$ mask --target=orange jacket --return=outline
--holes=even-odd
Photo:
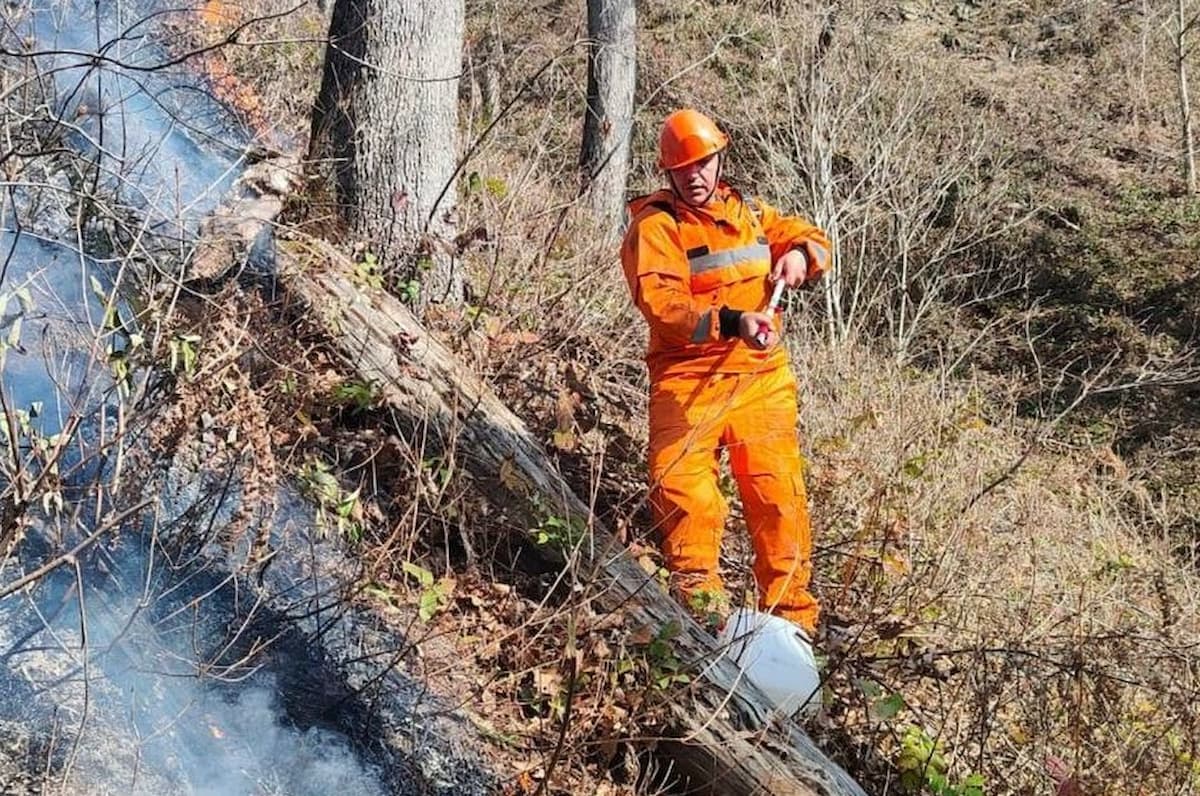
[[[824,232],[801,218],[784,215],[757,199],[751,207],[736,191],[722,182],[709,205],[698,209],[678,200],[667,188],[630,202],[631,223],[621,248],[622,266],[634,301],[649,323],[650,339],[646,357],[652,381],[678,374],[744,373],[766,370],[786,364],[786,355],[781,345],[767,351],[755,350],[739,338],[721,339],[718,312],[723,307],[746,311],[765,311],[772,287],[768,278],[773,263],[790,249],[803,249],[808,256],[809,278],[829,268],[829,244]]]

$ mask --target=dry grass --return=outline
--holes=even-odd
[[[861,733],[875,752],[893,760],[905,726],[916,725],[943,742],[959,777],[972,770],[986,775],[990,792],[1043,792],[1048,789],[1047,758],[1067,760],[1088,793],[1185,792],[1195,786],[1197,773],[1190,762],[1196,686],[1193,651],[1199,638],[1195,576],[1172,556],[1169,540],[1150,538],[1126,505],[1138,486],[1101,451],[1064,448],[1034,450],[1012,477],[985,491],[1026,453],[1027,443],[1002,399],[980,397],[980,387],[913,374],[860,350],[835,352],[819,347],[800,358],[799,371],[812,374],[804,420],[815,450],[811,482],[821,550],[818,584],[828,610],[836,703],[824,728],[829,739]],[[880,722],[870,708],[893,692],[903,697],[905,709]]]

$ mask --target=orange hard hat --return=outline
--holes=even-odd
[[[668,170],[694,163],[723,150],[729,143],[728,138],[711,119],[696,110],[685,108],[671,113],[665,120],[660,134],[659,153],[659,167]]]

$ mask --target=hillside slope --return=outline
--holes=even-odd
[[[688,103],[710,110],[733,134],[732,174],[770,199],[838,227],[846,290],[858,289],[865,304],[835,318],[819,294],[792,304],[789,339],[802,386],[802,423],[818,542],[816,586],[828,614],[818,645],[828,656],[827,710],[812,732],[873,793],[971,793],[981,777],[985,793],[1185,793],[1200,787],[1195,710],[1197,625],[1195,564],[1200,398],[1196,368],[1198,200],[1181,194],[1165,6],[1073,2],[734,3],[694,0],[640,5],[639,106],[632,191],[652,188],[655,127],[666,109]],[[316,424],[279,440],[280,459],[298,462],[304,450],[340,463],[345,490],[361,489],[365,556],[380,605],[428,627],[420,665],[460,693],[512,773],[511,792],[533,792],[558,748],[550,792],[648,792],[670,778],[650,750],[682,661],[553,588],[556,575],[532,565],[511,518],[448,462],[426,459],[418,441],[377,440],[367,395],[358,407],[337,373],[317,368],[301,389],[274,397],[283,422],[292,409]],[[461,114],[471,135],[485,131],[484,96],[493,83],[510,109],[478,147],[460,190],[463,229],[478,229],[471,308],[429,318],[556,452],[564,472],[653,569],[657,564],[644,499],[644,382],[641,321],[629,307],[611,245],[598,242],[574,196],[583,75],[582,3],[468,3],[470,38]],[[304,130],[302,95],[314,93],[319,47],[293,45],[229,51],[234,70],[259,87],[284,129]],[[564,728],[563,641],[567,626],[581,630],[571,724]],[[746,584],[749,556],[732,524],[725,564],[732,583]],[[900,258],[934,264],[918,283],[895,281]],[[275,23],[296,35],[320,27],[315,14]],[[921,309],[910,324],[897,325],[898,308]]]

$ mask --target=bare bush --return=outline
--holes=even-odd
[[[1019,289],[1026,279],[1018,264],[998,254],[994,242],[1010,233],[1029,215],[1012,202],[1007,144],[984,108],[970,106],[968,90],[954,75],[890,38],[870,5],[845,4],[824,13],[796,3],[778,11],[771,41],[761,55],[771,67],[759,76],[760,83],[742,82],[737,137],[753,141],[754,170],[769,195],[808,214],[830,234],[838,264],[826,281],[824,295],[825,323],[830,339],[842,341],[864,335],[888,340],[898,356],[906,358],[940,313],[951,307],[967,307]]]

